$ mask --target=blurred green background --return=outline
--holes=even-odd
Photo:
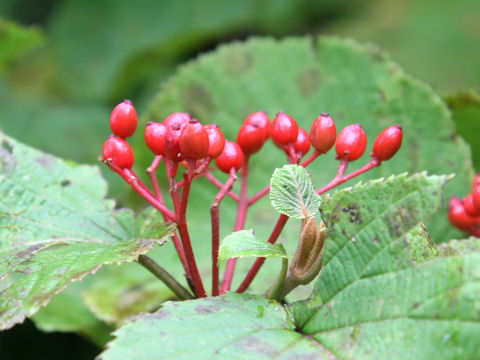
[[[23,142],[59,156],[85,163],[96,163],[105,137],[109,134],[108,117],[114,105],[126,98],[133,100],[141,116],[163,81],[171,75],[176,66],[224,43],[257,35],[280,38],[291,35],[322,34],[345,36],[379,45],[410,74],[428,83],[445,98],[453,113],[459,133],[472,145],[475,168],[480,170],[480,99],[480,12],[480,0],[337,0],[253,0],[233,1],[205,0],[163,1],[137,0],[133,2],[125,0],[0,0],[0,129]],[[95,346],[75,335],[38,333],[30,321],[7,332],[0,333],[0,359],[92,359],[99,351]],[[116,177],[105,170],[111,193],[122,205],[139,206]]]

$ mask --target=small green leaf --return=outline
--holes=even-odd
[[[288,258],[282,245],[274,245],[255,237],[252,229],[248,230],[241,230],[233,233],[225,237],[225,238],[221,243],[219,251],[219,261],[222,262],[230,258],[247,257],[277,257]]]
[[[310,174],[303,167],[296,165],[286,165],[279,169],[276,169],[272,176],[271,181],[270,199],[273,207],[279,212],[293,218],[301,219],[313,216],[317,214],[320,203],[319,197],[316,193]]]

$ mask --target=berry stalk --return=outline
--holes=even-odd
[[[219,208],[222,201],[237,179],[234,169],[231,169],[230,175],[226,183],[222,187],[218,194],[216,195],[212,204],[210,207],[211,216],[212,236],[212,296],[216,296],[219,295],[219,275],[218,258],[220,229],[219,214]]]
[[[241,184],[240,197],[238,202],[236,222],[235,221],[234,231],[238,231],[243,229],[245,224],[248,207],[248,164],[249,158],[250,157],[246,156],[241,170]],[[225,294],[230,289],[235,269],[237,258],[232,258],[228,260],[221,288],[221,294]]]
[[[195,293],[197,297],[207,297],[203,284],[196,262],[191,243],[186,221],[186,211],[188,199],[190,191],[191,183],[193,177],[194,163],[189,161],[189,166],[187,174],[184,177],[184,185],[180,202],[178,200],[178,192],[177,192],[174,179],[172,179],[172,184],[174,185],[171,190],[172,196],[176,199],[174,202],[177,214],[177,226],[190,272],[190,279],[193,285]]]

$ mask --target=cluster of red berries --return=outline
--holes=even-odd
[[[474,179],[472,186],[473,187],[472,192],[463,198],[453,197],[450,199],[448,211],[448,218],[452,225],[461,230],[469,232],[471,235],[480,237],[480,174],[477,174]]]
[[[228,173],[233,169],[237,170],[241,168],[245,158],[259,151],[267,140],[271,137],[276,146],[284,150],[291,163],[298,163],[305,154],[313,147],[317,156],[327,152],[335,145],[338,160],[353,161],[363,156],[367,143],[367,136],[360,124],[347,125],[337,136],[336,126],[329,114],[324,113],[315,119],[309,133],[298,126],[294,118],[283,112],[279,112],[272,122],[264,111],[252,113],[247,117],[240,128],[235,142],[228,141],[216,124],[203,125],[187,113],[172,113],[161,123],[151,122],[147,124],[144,135],[146,146],[156,155],[161,155],[174,162],[193,162],[196,168],[206,165],[204,159],[214,159],[217,166],[221,171]],[[138,121],[136,112],[131,101],[126,100],[114,108],[110,120],[110,124],[113,135],[108,138],[103,147],[103,158],[107,159],[120,168],[131,168],[134,162],[133,151],[125,139],[135,132]],[[398,124],[383,130],[378,136],[373,146],[372,157],[380,162],[391,158],[400,148],[402,141],[402,129]]]
[[[216,124],[203,125],[187,113],[172,113],[162,123],[151,122],[146,125],[144,136],[145,143],[155,157],[147,172],[153,187],[153,192],[131,168],[134,163],[134,153],[125,138],[133,135],[137,127],[138,117],[131,101],[126,100],[115,107],[111,115],[110,124],[113,134],[105,141],[101,160],[117,173],[141,196],[162,213],[165,220],[176,222],[177,232],[173,233],[172,239],[194,294],[199,297],[207,296],[196,262],[186,220],[186,212],[192,180],[203,175],[220,189],[210,207],[212,230],[212,295],[216,296],[230,290],[235,267],[235,258],[228,261],[221,287],[219,283],[218,253],[220,228],[219,211],[220,202],[227,194],[238,203],[234,232],[244,228],[248,208],[270,191],[269,185],[253,196],[248,196],[248,169],[250,156],[258,152],[269,138],[287,155],[288,162],[306,167],[319,156],[326,153],[334,146],[340,163],[336,176],[327,184],[315,192],[322,194],[339,185],[374,168],[394,156],[401,146],[403,133],[399,125],[390,126],[382,131],[374,141],[371,161],[346,176],[347,164],[358,159],[364,154],[367,143],[367,136],[360,124],[348,125],[337,134],[336,126],[329,114],[323,113],[314,120],[309,132],[300,128],[293,117],[283,112],[278,112],[272,122],[264,111],[255,112],[248,116],[241,125],[235,142],[226,140],[220,128]],[[173,210],[167,207],[155,173],[161,161],[165,164]],[[245,291],[264,262],[258,258],[237,291]],[[281,214],[268,241],[274,244],[289,217]],[[214,177],[209,166],[213,160],[218,169],[230,176],[224,184]],[[240,194],[236,194],[232,187],[237,178],[236,173],[240,169]],[[183,174],[183,180],[177,181],[177,172],[179,163],[188,168]],[[312,146],[314,151],[302,162]]]

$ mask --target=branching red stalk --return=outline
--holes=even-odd
[[[248,156],[247,156],[241,169],[241,184],[240,197],[238,202],[236,222],[235,221],[234,231],[238,231],[243,229],[245,224],[248,207],[248,164],[249,160]],[[230,290],[231,285],[235,269],[237,258],[230,258],[227,262],[225,273],[221,288],[221,294],[225,294],[226,292]]]
[[[171,189],[172,199],[175,198],[174,203],[176,203],[177,221],[177,226],[180,236],[190,272],[190,278],[194,288],[195,293],[197,297],[206,297],[207,295],[204,288],[202,280],[199,273],[192,247],[186,221],[186,212],[192,179],[193,179],[194,163],[189,161],[188,166],[188,171],[186,175],[184,175],[184,186],[180,203],[178,200],[179,195],[176,189],[175,179],[172,179],[172,185]]]
[[[227,181],[219,192],[214,199],[213,203],[210,207],[212,228],[212,296],[217,296],[219,293],[219,277],[218,258],[220,229],[219,216],[219,207],[221,202],[227,193],[231,188],[233,184],[237,179],[235,173],[235,169],[232,168],[229,177]]]
[[[248,200],[248,206],[252,206],[253,204],[259,200],[264,196],[269,193],[270,189],[270,184],[253,196]]]
[[[218,188],[221,189],[223,188],[223,184],[210,172],[208,170],[205,174],[205,177],[214,185]],[[226,193],[229,196],[234,200],[237,202],[239,201],[239,196],[236,194],[230,191]]]
[[[301,163],[301,166],[306,167],[310,164],[318,157],[323,154],[315,149],[314,152],[306,159]]]
[[[147,169],[147,173],[152,183],[156,197],[160,203],[165,204],[162,192],[158,182],[156,172],[161,161],[163,157],[160,155],[156,155],[151,165]],[[188,278],[190,278],[190,272],[188,267],[188,263],[180,240],[178,236],[176,230],[172,235],[172,240],[185,272]],[[165,222],[168,219],[164,216]]]
[[[368,171],[380,165],[382,163],[378,159],[372,158],[368,163],[359,169],[345,176],[343,174],[339,176],[337,175],[330,183],[323,187],[317,190],[317,194],[321,195],[335,187],[346,182],[347,181]],[[339,167],[340,168],[341,164]]]
[[[131,171],[125,171],[128,169],[122,169],[110,162],[103,160],[111,170],[119,174],[132,188],[136,192],[141,196],[147,200],[150,204],[156,208],[169,220],[175,221],[176,217],[175,213],[174,213],[164,205],[159,202],[153,195],[150,191],[140,184],[137,176],[133,175]]]
[[[156,155],[151,165],[147,168],[146,172],[149,177],[151,182],[154,189],[154,193],[157,198],[160,202],[165,204],[161,190],[158,181],[157,177],[156,172],[160,163],[162,160],[163,156],[161,155]]]

